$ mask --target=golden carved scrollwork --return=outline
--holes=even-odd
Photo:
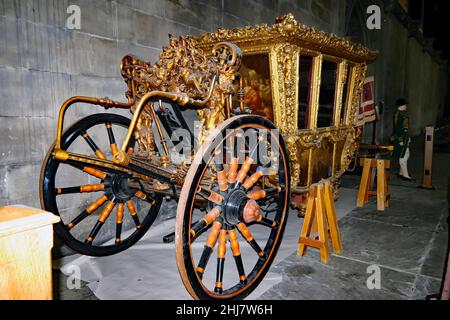
[[[351,128],[348,133],[345,142],[342,153],[340,159],[340,167],[338,171],[336,173],[336,177],[339,178],[348,168],[358,147],[358,143],[355,138],[355,129]]]
[[[309,185],[315,160],[312,152],[331,142],[333,152],[327,156],[333,159],[332,170],[334,179],[339,178],[348,166],[357,147],[353,126],[355,113],[359,105],[362,84],[366,71],[366,63],[375,59],[378,54],[346,39],[308,27],[296,21],[291,13],[277,19],[275,24],[270,26],[265,24],[240,28],[226,29],[220,28],[214,32],[189,37],[196,47],[210,50],[216,42],[230,41],[239,46],[245,55],[260,54],[268,54],[270,63],[270,77],[272,92],[274,122],[285,138],[290,160],[292,185],[302,187],[298,185],[301,174],[304,178],[307,171]],[[336,76],[335,101],[332,126],[327,128],[316,128],[317,117],[319,109],[319,101],[322,61],[326,59],[336,62],[338,66]],[[299,130],[297,126],[299,101],[299,62],[304,55],[313,57],[313,64],[309,103],[310,129]]]
[[[283,112],[275,112],[278,117],[277,122],[283,123],[282,130],[286,131],[290,129],[296,129],[298,96],[297,84],[298,82],[298,59],[299,49],[297,46],[287,43],[275,47],[275,51],[278,65],[277,65],[279,84],[279,104],[287,106]]]
[[[366,76],[367,66],[365,63],[357,64],[353,69],[354,76],[353,83],[353,88],[351,104],[350,109],[347,115],[348,117],[347,124],[353,125],[354,123],[355,116],[360,104],[360,100],[362,89],[362,85]]]
[[[311,171],[313,158],[310,151],[320,148],[322,144],[333,144],[333,176],[338,179],[348,166],[357,147],[353,125],[355,113],[359,105],[361,89],[367,67],[366,63],[376,58],[376,53],[342,38],[319,31],[297,22],[290,13],[278,18],[273,26],[263,25],[225,30],[220,28],[216,32],[203,34],[199,36],[175,39],[170,37],[170,46],[163,48],[159,61],[153,65],[130,56],[123,57],[122,66],[122,73],[128,85],[127,98],[139,100],[145,93],[154,90],[184,93],[187,98],[200,99],[209,98],[205,107],[197,110],[203,129],[200,138],[228,116],[225,107],[230,94],[234,94],[233,82],[241,63],[241,52],[237,46],[224,41],[234,42],[247,54],[264,53],[269,56],[274,118],[274,122],[286,139],[290,159],[293,186],[298,184],[302,170]],[[322,59],[331,59],[338,61],[337,78],[333,119],[333,127],[315,129],[318,110]],[[310,106],[310,117],[311,129],[298,130],[299,61],[300,54],[314,56]],[[141,146],[147,149],[154,148],[154,140],[151,134],[151,116],[147,105],[138,123],[135,134]],[[347,100],[342,99],[345,83],[349,83]],[[341,108],[345,108],[345,118],[341,120]],[[212,87],[212,80],[217,84]],[[345,107],[342,101],[347,101]]]
[[[283,42],[289,42],[325,53],[340,56],[346,59],[358,62],[362,62],[374,60],[377,56],[377,52],[373,52],[358,44],[353,43],[346,38],[337,37],[336,35],[326,33],[300,23],[296,21],[292,13],[276,18],[276,23],[271,26],[264,24],[240,28],[226,29],[220,28],[212,33],[206,33],[196,37],[191,37],[195,40],[194,44],[200,46],[207,46],[222,41],[231,41],[239,46],[251,43],[251,45],[271,44]]]
[[[169,37],[169,46],[164,47],[157,62],[153,64],[138,59],[130,55],[125,56],[121,62],[121,73],[128,87],[126,94],[127,99],[137,101],[131,108],[131,112],[134,112],[138,102],[147,92],[155,91],[181,93],[188,99],[201,100],[208,99],[204,108],[198,109],[198,113],[203,123],[203,129],[211,130],[219,123],[224,120],[224,108],[226,97],[234,92],[233,82],[241,62],[241,53],[239,48],[233,44],[222,42],[215,45],[212,50],[212,55],[208,56],[200,49],[192,46],[192,40],[181,37],[177,39]],[[152,119],[151,105],[145,105],[136,127],[135,138],[142,149],[151,153],[154,147],[154,139],[151,132]]]

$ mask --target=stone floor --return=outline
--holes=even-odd
[[[425,190],[417,188],[420,182],[412,183],[401,181],[395,175],[395,168],[391,169],[392,177],[390,182],[391,206],[384,212],[377,212],[375,198],[363,208],[353,210],[339,221],[344,251],[340,255],[332,255],[329,264],[321,264],[318,251],[310,249],[304,257],[298,257],[295,252],[276,266],[272,267],[271,271],[282,274],[282,281],[264,293],[260,299],[425,299],[426,296],[440,291],[448,248],[448,203],[450,167],[450,153],[443,152],[434,154],[433,183],[437,190]],[[68,290],[66,283],[71,280],[58,271],[54,271],[54,290],[56,299],[97,299],[83,281],[79,290]],[[413,176],[420,178],[423,158],[419,142],[413,147],[410,168]],[[372,273],[368,273],[368,266],[380,267],[380,288],[370,290],[366,284]],[[342,180],[342,187],[358,189],[359,175],[346,174]]]
[[[450,153],[434,153],[434,190],[424,190],[416,187],[420,182],[412,183],[399,180],[395,175],[395,167],[391,170],[393,174],[390,182],[391,206],[383,212],[376,211],[375,198],[367,206],[354,210],[339,221],[344,251],[340,255],[333,255],[327,265],[320,263],[319,252],[311,249],[304,257],[299,257],[294,253],[271,270],[283,274],[283,280],[262,295],[262,299],[392,299],[424,299],[428,296],[440,291],[447,256],[449,240],[448,233],[448,224],[449,208],[448,203],[450,167]],[[414,154],[409,164],[413,176],[421,178],[422,162],[423,157],[417,145]],[[367,285],[368,278],[373,272],[367,273],[370,265],[378,265],[380,272],[380,289],[369,289]],[[359,176],[346,174],[342,180],[342,186],[358,188]]]

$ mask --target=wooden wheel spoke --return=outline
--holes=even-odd
[[[135,139],[131,139],[131,140],[127,149],[127,154],[130,155],[134,152],[134,149],[136,141]]]
[[[138,217],[137,212],[135,205],[132,200],[128,200],[126,203],[128,209],[135,224],[137,230],[141,228],[141,224]]]
[[[88,134],[85,130],[82,134],[82,136],[87,143],[94,152],[98,158],[102,159],[106,159],[106,157],[104,153],[102,151],[96,144]]]
[[[92,244],[93,241],[96,236],[104,224],[104,223],[109,216],[116,204],[116,200],[110,200],[106,205],[103,210],[94,227],[87,238],[86,237],[85,243],[90,244]]]
[[[105,180],[108,175],[108,174],[100,170],[91,167],[87,167],[87,166],[83,168],[82,171],[89,174],[102,180]]]
[[[204,198],[216,204],[221,205],[223,200],[223,197],[219,194],[211,190],[209,190],[203,187],[199,186],[198,190],[197,188],[197,193]]]
[[[134,195],[136,197],[153,205],[156,203],[156,200],[154,199],[148,194],[138,189]]]
[[[88,216],[94,212],[108,200],[108,196],[107,195],[103,195],[95,201],[88,206],[83,212],[76,217],[66,226],[70,229],[71,229],[80,222]]]
[[[260,200],[270,196],[276,195],[282,191],[282,188],[278,186],[273,188],[257,190],[250,192],[247,195],[247,197],[254,200]]]
[[[221,150],[217,151],[217,149],[214,155],[214,161],[216,172],[217,184],[218,182],[219,189],[222,193],[226,192],[228,189],[227,174],[223,164],[223,154]]]
[[[259,181],[259,180],[264,174],[262,170],[257,170],[256,172],[249,177],[244,181],[243,186],[246,190],[249,190],[255,183]]]
[[[221,294],[223,291],[223,277],[225,258],[226,251],[227,235],[227,230],[223,229],[220,231],[219,238],[217,260],[216,279],[214,291],[217,293]]]
[[[212,223],[214,222],[217,217],[219,217],[221,212],[220,207],[216,207],[211,210],[201,219],[192,227],[190,231],[191,239],[195,239],[198,235],[200,233]]]
[[[277,221],[271,220],[264,217],[262,217],[260,221],[256,222],[264,226],[274,229],[278,228],[279,224]]]
[[[266,258],[266,253],[262,250],[245,224],[241,222],[237,226],[238,229],[242,235],[259,256],[264,259]]]
[[[116,230],[115,243],[116,245],[120,243],[121,241],[121,235],[122,227],[124,212],[124,206],[123,202],[119,202],[121,203],[118,203],[116,217]]]
[[[111,149],[113,155],[117,153],[118,152],[118,148],[115,139],[114,134],[112,129],[112,125],[111,123],[107,123],[105,124],[107,129],[108,135],[109,140]]]
[[[218,238],[220,231],[222,227],[222,223],[218,221],[215,221],[212,227],[208,236],[200,259],[198,265],[196,269],[196,271],[201,280],[202,276],[203,278],[204,271],[211,255]]]
[[[236,180],[238,184],[242,184],[244,180],[247,176],[247,174],[254,160],[250,156],[246,158],[246,159],[242,165],[237,175],[237,176]]]
[[[233,229],[228,231],[231,249],[232,250],[235,261],[239,276],[240,282],[243,286],[247,284],[247,279],[244,268],[241,255],[239,243],[236,231],[237,230]]]
[[[79,193],[84,193],[101,191],[105,190],[105,184],[86,184],[88,185],[83,185],[74,187],[70,187],[56,188],[54,192],[58,195],[66,194]]]
[[[230,162],[227,176],[227,180],[229,184],[233,184],[236,182],[238,166],[238,159],[237,157],[233,157]]]

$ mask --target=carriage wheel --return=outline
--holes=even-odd
[[[192,163],[185,180],[178,205],[176,223],[176,255],[178,268],[184,285],[194,299],[242,299],[251,293],[265,276],[276,254],[281,241],[287,218],[290,190],[290,177],[288,156],[282,136],[278,135],[273,124],[264,118],[256,116],[239,116],[226,120],[208,137]],[[206,202],[206,209],[203,213],[196,205],[201,198]],[[217,246],[217,259],[210,259]]]
[[[65,245],[79,253],[92,256],[104,256],[114,254],[126,249],[138,241],[145,233],[153,223],[158,213],[162,200],[158,195],[145,193],[138,189],[129,187],[130,176],[126,174],[112,171],[112,170],[72,164],[52,159],[53,146],[47,154],[41,170],[40,189],[41,207],[61,217],[61,222],[55,225],[55,231]],[[113,114],[95,114],[82,119],[66,130],[61,139],[61,149],[81,154],[92,155],[102,159],[111,159],[121,141],[115,139],[124,137],[130,122],[128,118]],[[131,153],[134,146],[133,140],[127,150]]]

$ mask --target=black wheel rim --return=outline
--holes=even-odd
[[[55,231],[65,245],[80,253],[95,256],[102,256],[114,254],[124,250],[138,241],[145,233],[155,220],[162,201],[161,197],[152,194],[153,203],[144,213],[140,212],[131,218],[137,228],[131,233],[118,227],[117,219],[118,209],[122,204],[124,219],[130,220],[129,215],[131,215],[127,202],[129,200],[135,203],[135,211],[139,211],[139,202],[144,200],[138,199],[132,191],[123,187],[124,181],[129,177],[106,170],[107,178],[103,179],[98,178],[98,182],[87,184],[91,186],[105,184],[104,190],[91,194],[102,193],[108,198],[104,203],[91,213],[93,217],[98,214],[103,213],[109,202],[114,202],[114,206],[106,219],[112,219],[116,215],[116,228],[115,233],[121,235],[120,240],[111,245],[102,243],[96,243],[96,237],[103,226],[94,225],[89,234],[95,233],[92,243],[85,243],[86,239],[75,237],[72,232],[77,226],[69,228],[70,221],[61,214],[57,198],[79,194],[71,187],[62,188],[67,194],[58,194],[60,187],[55,183],[61,164],[67,165],[66,163],[54,160],[51,155],[52,147],[43,165],[41,173],[41,203],[43,208],[60,216],[62,221],[55,225]],[[114,127],[128,128],[130,120],[123,116],[111,114],[95,114],[79,121],[72,126],[63,134],[61,144],[63,150],[67,150],[76,141],[87,144],[93,153],[96,147],[101,150],[98,144],[89,136],[89,130],[97,126],[103,126],[105,138],[117,145],[114,135]],[[88,139],[82,137],[83,133],[88,133]],[[96,234],[94,228],[99,228]]]
[[[214,290],[203,282],[204,278],[198,275],[198,268],[202,269],[200,261],[203,257],[197,258],[193,257],[191,246],[191,235],[192,223],[195,195],[188,196],[182,232],[184,261],[180,265],[187,270],[183,273],[187,275],[188,280],[183,279],[185,283],[189,281],[187,289],[195,298],[206,299],[239,299],[248,295],[256,288],[267,272],[275,256],[279,246],[287,219],[288,203],[290,189],[289,168],[286,147],[280,134],[277,141],[279,148],[280,159],[277,173],[281,190],[277,195],[278,207],[276,213],[270,221],[276,222],[277,228],[272,228],[262,249],[265,254],[265,257],[259,257],[250,272],[245,273],[246,283],[241,282],[241,272],[238,270],[239,278],[236,284],[218,291],[216,282]],[[261,117],[245,116],[236,119],[227,125],[225,129],[231,129],[266,130],[276,129],[272,123]],[[212,157],[202,162],[195,170],[195,175],[190,185],[192,189],[197,189],[205,174],[206,168],[210,165]],[[229,218],[221,212],[220,217],[227,228],[233,227],[233,217]],[[220,146],[221,141],[214,141],[207,149],[206,154],[210,154]],[[220,277],[220,263],[217,259],[216,280]],[[231,196],[224,195],[224,204],[231,200]],[[237,232],[241,242],[246,240],[241,232]],[[246,224],[248,230],[252,229],[253,223]],[[229,252],[232,243],[228,239],[227,243]],[[214,228],[213,223],[209,225],[209,230]],[[205,244],[202,255],[207,249]],[[252,173],[250,168],[247,178]],[[223,282],[219,285],[226,286]],[[229,264],[235,264],[231,260]],[[249,188],[248,193],[253,190]],[[236,268],[239,269],[237,261]],[[240,198],[239,194],[235,198]]]

